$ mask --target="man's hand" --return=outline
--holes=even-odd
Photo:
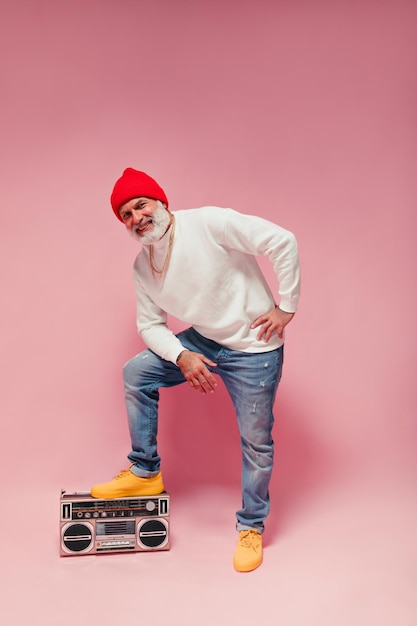
[[[275,332],[276,332],[279,338],[283,338],[283,332],[286,325],[291,321],[294,316],[294,313],[289,313],[282,311],[278,306],[275,309],[266,314],[260,316],[252,323],[251,328],[253,329],[261,326],[257,336],[257,340],[263,339],[266,344]]]
[[[187,350],[184,350],[176,362],[186,380],[192,388],[204,394],[208,392],[214,393],[217,383],[215,377],[206,366],[216,367],[216,364],[207,358],[202,354]]]

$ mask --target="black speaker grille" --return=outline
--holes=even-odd
[[[84,524],[73,524],[66,528],[63,534],[63,543],[67,549],[73,552],[80,552],[87,549],[92,545],[93,537],[90,527]]]
[[[154,519],[155,520],[147,520],[143,522],[138,530],[138,539],[139,543],[148,548],[156,548],[161,546],[166,543],[168,532],[166,521]]]

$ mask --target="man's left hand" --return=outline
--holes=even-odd
[[[260,316],[252,323],[251,328],[261,327],[257,336],[257,340],[263,339],[266,344],[275,332],[276,332],[279,338],[283,338],[283,332],[286,325],[291,321],[295,314],[282,311],[278,306],[275,309],[266,314]]]

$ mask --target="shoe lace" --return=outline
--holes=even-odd
[[[259,546],[259,533],[254,530],[247,530],[240,535],[240,543],[242,547],[246,548],[251,549],[257,553]]]
[[[114,477],[114,480],[118,480],[123,478],[128,474],[130,473],[130,470],[128,470],[124,469],[120,471],[119,474]]]

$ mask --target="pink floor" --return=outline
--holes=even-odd
[[[8,572],[2,583],[2,623],[47,626],[132,623],[177,626],[201,626],[217,624],[261,623],[266,625],[415,626],[417,619],[416,571],[417,567],[417,506],[414,489],[404,481],[379,484],[336,484],[330,488],[318,483],[299,499],[297,493],[284,495],[278,479],[272,489],[275,501],[264,538],[264,563],[258,570],[248,574],[235,574],[231,562],[235,540],[234,509],[239,497],[238,489],[207,486],[171,494],[171,549],[167,551],[114,555],[59,558],[58,505],[59,489],[49,488],[38,494],[7,498],[7,509],[21,511],[17,517],[7,516],[3,531],[2,566]]]

